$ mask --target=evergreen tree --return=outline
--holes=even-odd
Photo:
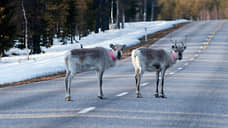
[[[122,6],[120,6],[124,8],[125,18],[126,22],[128,22],[135,21],[137,10],[137,8],[141,8],[138,6],[140,4],[137,4],[137,0],[122,0],[121,3]],[[123,14],[123,13],[121,10],[122,14]],[[121,9],[122,11],[122,8]]]
[[[101,28],[102,31],[108,30],[109,29],[109,25],[110,9],[111,1],[107,0],[95,0],[96,10],[96,26],[95,31],[96,33],[99,32],[99,28]]]
[[[42,32],[43,32],[45,28],[43,28],[43,15],[42,15],[44,11],[44,5],[43,5],[41,0],[24,0],[24,6],[27,13],[28,21],[28,29],[30,36],[29,42],[30,46],[29,47],[31,48],[31,52],[32,54],[36,54],[41,53],[41,49],[40,45]]]
[[[1,0],[0,3],[0,56],[2,56],[4,55],[4,51],[8,50],[9,48],[13,47],[14,43],[13,40],[16,34],[16,26],[13,22],[12,24],[13,13],[14,15],[14,9],[15,5],[14,4],[13,5],[11,0]]]
[[[53,40],[52,40],[54,35],[57,34],[57,36],[62,38],[62,41],[64,41],[66,35],[67,35],[65,31],[66,27],[67,24],[66,24],[68,12],[67,11],[69,7],[68,7],[69,5],[67,3],[68,0],[46,0],[45,6],[46,5],[44,18],[45,22],[46,20],[47,26],[46,32],[48,36],[49,45],[51,45],[53,44]]]
[[[53,37],[56,35],[64,40],[67,38],[73,42],[73,38],[77,35],[85,36],[92,31],[98,32],[100,28],[103,31],[109,29],[111,5],[112,1],[113,1],[113,13],[114,21],[118,23],[119,28],[122,20],[122,28],[124,25],[124,21],[128,22],[135,21],[143,21],[143,16],[144,0],[29,0],[24,0],[24,4],[28,21],[29,43],[33,53],[40,53],[41,51],[40,45],[42,45],[50,47],[53,43]],[[228,4],[227,0],[147,0],[147,13],[148,11],[147,19],[152,19],[150,18],[152,14],[154,15],[153,19],[170,20],[183,18],[190,19],[199,19],[203,20],[228,18]],[[21,38],[24,34],[24,22],[20,4],[20,0],[0,0],[0,54],[14,45],[13,40],[19,37],[14,38],[17,32]],[[117,18],[117,2],[118,1],[119,15]]]
[[[75,36],[76,32],[77,15],[76,1],[77,0],[70,0],[66,1],[68,2],[68,7],[67,11],[68,13],[66,22],[66,26],[65,33],[66,31],[68,38],[69,36],[72,44],[73,42],[73,40]]]
[[[96,7],[94,1],[96,0],[87,0],[87,9],[85,13],[86,24],[86,28],[90,31],[94,31],[95,30],[96,22],[96,11],[93,10],[96,10]],[[92,9],[93,11],[91,11]]]

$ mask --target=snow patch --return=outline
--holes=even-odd
[[[46,48],[42,47],[42,50],[46,53],[42,53],[38,55],[31,55],[30,57],[34,61],[23,61],[19,62],[19,60],[26,58],[26,50],[21,50],[14,48],[9,50],[8,53],[16,53],[21,56],[12,56],[0,58],[0,85],[24,80],[44,76],[54,74],[65,71],[64,57],[65,53],[71,49],[80,48],[80,44],[73,44],[61,45],[58,39],[55,39],[54,42],[55,45],[50,48]],[[175,21],[164,21],[144,22],[126,23],[125,28],[123,29],[108,30],[108,31],[97,33],[92,33],[86,37],[82,38],[79,42],[83,44],[83,47],[87,48],[96,47],[102,47],[109,48],[109,44],[112,43],[126,44],[127,46],[131,46],[140,43],[139,38],[143,37],[145,33],[145,28],[147,28],[147,33],[150,34],[163,30],[170,28],[179,23],[188,22],[187,20],[177,20]]]

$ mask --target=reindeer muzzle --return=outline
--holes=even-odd
[[[120,61],[122,54],[121,56],[121,52],[118,52],[117,55],[117,59],[119,59]]]
[[[182,57],[182,53],[179,53],[178,58],[178,60],[182,60],[183,56]]]

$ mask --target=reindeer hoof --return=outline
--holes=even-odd
[[[141,94],[139,92],[137,95],[136,93],[136,98],[143,98]]]
[[[103,96],[98,96],[99,99],[103,99]]]
[[[166,98],[164,94],[161,94],[160,98]]]
[[[64,99],[67,101],[71,101],[71,100],[70,96],[69,96]]]
[[[159,98],[159,94],[157,93],[154,94],[155,98]]]

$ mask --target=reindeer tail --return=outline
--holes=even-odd
[[[132,63],[133,62],[137,61],[136,60],[136,55],[137,57],[136,51],[138,50],[133,50],[131,54]]]

